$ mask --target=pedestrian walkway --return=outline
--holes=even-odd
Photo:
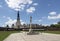
[[[16,33],[12,34],[5,39],[4,41],[60,41],[60,35],[56,34],[52,34],[44,33],[40,33],[36,35],[27,35],[27,32],[23,32],[19,33]]]

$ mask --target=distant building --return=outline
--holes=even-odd
[[[21,27],[20,16],[19,17],[19,12],[18,10],[17,17],[16,27],[19,28]]]
[[[17,19],[16,24],[13,25],[13,23],[11,27],[14,28],[19,29],[24,27],[25,26],[21,25],[20,19],[19,10],[17,14]]]

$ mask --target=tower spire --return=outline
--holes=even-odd
[[[19,12],[18,10],[17,16],[17,20],[20,20]]]
[[[17,28],[20,28],[21,25],[20,20],[19,12],[18,10],[17,16],[17,20],[16,24]]]

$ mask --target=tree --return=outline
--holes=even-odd
[[[60,21],[57,23],[60,24]]]
[[[14,24],[12,24],[12,28],[14,28]]]
[[[23,24],[24,27],[26,27],[26,24]]]
[[[60,27],[60,24],[55,24],[55,27]]]
[[[8,30],[9,26],[10,25],[6,25],[6,30]]]
[[[50,27],[55,27],[55,25],[53,24],[51,24]]]
[[[7,25],[6,28],[9,28],[9,25]]]

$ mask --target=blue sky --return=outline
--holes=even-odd
[[[32,23],[35,24],[40,24],[45,25],[56,24],[59,20],[60,22],[60,0],[0,0],[0,26],[6,26],[8,24],[10,27],[11,25],[16,23],[17,11],[20,11],[20,14],[21,24],[25,24],[23,23],[29,24],[30,23],[29,20],[30,20],[29,17],[32,16]]]

